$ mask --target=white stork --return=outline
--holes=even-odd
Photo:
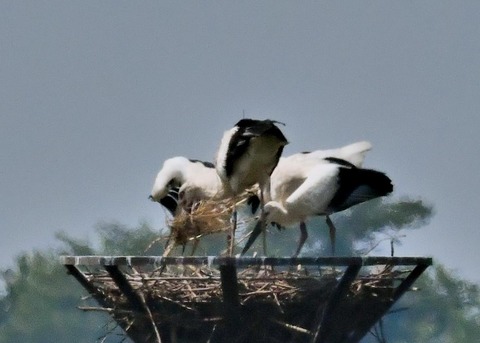
[[[234,198],[251,186],[258,184],[260,189],[260,201],[262,212],[265,197],[270,199],[270,176],[277,164],[282,153],[284,146],[289,143],[281,131],[275,124],[280,122],[269,120],[241,119],[232,129],[226,131],[223,136],[216,158],[216,170],[222,182],[225,194],[229,194]],[[233,253],[233,243],[236,227],[236,209],[234,206],[233,213],[232,231],[230,237],[229,254]]]
[[[335,251],[335,227],[329,217],[330,214],[341,211],[360,203],[391,193],[393,189],[390,179],[383,173],[374,170],[361,168],[366,152],[372,148],[369,142],[358,142],[339,149],[325,150],[295,154],[280,160],[271,177],[271,194],[272,200],[265,204],[263,214],[264,218],[260,218],[242,252],[242,256],[262,231],[264,223],[272,222],[282,227],[300,223],[301,236],[294,256],[299,254],[308,235],[305,222],[311,216],[325,215],[329,227],[333,255]]]
[[[178,204],[188,212],[194,204],[200,200],[217,197],[222,190],[222,184],[218,176],[212,163],[198,160],[188,159],[185,157],[177,156],[166,160],[157,175],[149,198],[153,201],[158,202],[168,209],[173,216],[178,212]]]
[[[197,202],[202,200],[214,198],[221,195],[222,189],[222,184],[215,170],[213,163],[190,159],[184,157],[178,156],[166,160],[157,175],[149,198],[153,201],[158,202],[170,212],[174,217],[178,215],[181,209],[190,212]],[[164,254],[167,255],[174,246],[173,243],[169,244],[170,238],[166,245]],[[197,242],[195,242],[191,253],[195,250]]]
[[[160,204],[168,210],[173,217],[177,216],[182,209],[190,213],[196,204],[203,200],[222,200],[226,197],[224,192],[223,185],[214,167],[213,163],[196,160],[178,156],[166,160],[156,177],[149,199]],[[248,199],[252,214],[254,214],[258,208],[259,204],[259,197],[253,197]],[[168,241],[166,251],[169,251],[174,246],[168,247]],[[192,250],[194,251],[196,244]]]

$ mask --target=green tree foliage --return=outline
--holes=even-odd
[[[158,240],[159,233],[144,222],[133,228],[115,223],[100,223],[97,228],[99,247],[94,249],[89,242],[80,240],[62,233],[56,234],[62,248],[23,254],[17,258],[14,268],[1,271],[6,287],[4,293],[0,298],[0,343],[7,342],[121,342],[126,339],[107,314],[100,312],[83,312],[76,307],[85,304],[80,300],[87,294],[59,262],[59,255],[156,255],[162,253],[165,239]],[[389,343],[424,342],[473,342],[480,337],[480,303],[478,286],[460,279],[454,274],[439,265],[422,276],[415,285],[420,291],[406,293],[394,311],[384,319],[383,330]],[[383,235],[394,237],[400,235],[401,230],[420,228],[432,216],[433,208],[421,200],[402,199],[397,201],[372,201],[331,217],[338,228],[337,247],[341,254],[364,254],[366,250],[359,250],[357,246],[370,247]],[[305,254],[329,254],[328,230],[322,218],[309,221],[310,236]],[[287,229],[281,232],[271,228],[268,236],[269,252],[278,255],[288,255],[293,252],[298,234],[297,229]],[[225,248],[225,236],[213,235],[203,241],[197,253],[214,254]],[[363,340],[367,343],[379,341],[372,335]],[[182,253],[180,247],[175,253]]]
[[[1,316],[0,331],[0,343],[20,342],[95,342],[96,338],[100,336],[100,327],[109,320],[106,316],[92,315],[81,312],[77,308],[82,291],[74,279],[67,276],[63,267],[58,264],[58,255],[51,252],[35,252],[31,254],[23,254],[17,259],[16,270],[9,277],[6,287],[6,294],[0,301]]]
[[[57,238],[64,244],[61,250],[37,251],[30,254],[23,254],[17,258],[15,270],[4,270],[2,274],[6,284],[6,293],[0,300],[0,343],[23,342],[90,342],[101,341],[107,333],[111,333],[105,342],[121,342],[124,337],[115,326],[107,314],[96,312],[84,312],[78,309],[81,297],[88,295],[72,276],[67,275],[65,267],[61,265],[59,259],[59,255],[120,255],[143,255],[148,245],[158,237],[158,233],[153,230],[146,224],[142,223],[136,228],[132,228],[116,223],[100,223],[97,228],[100,241],[100,249],[94,250],[88,242],[72,238],[64,233],[57,234]],[[159,253],[153,248],[148,254]],[[92,299],[91,305],[95,305]]]
[[[442,265],[437,265],[418,279],[414,288],[419,290],[407,293],[384,319],[384,331],[387,343],[408,343],[412,342],[437,343],[479,342],[480,334],[480,290],[479,286],[461,279],[454,273],[445,269]],[[375,343],[379,341],[373,336],[364,338],[363,343]]]

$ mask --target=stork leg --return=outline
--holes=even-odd
[[[267,248],[266,231],[266,226],[263,222],[262,225],[262,233],[263,247],[263,251],[265,257],[267,254]]]
[[[243,249],[241,253],[242,257],[245,254],[257,238],[264,230],[265,224],[266,226],[266,221],[264,216],[263,213],[262,213],[250,235],[250,236]]]
[[[336,229],[333,223],[328,215],[326,215],[326,222],[329,227],[329,232],[331,244],[331,248],[332,256],[335,256],[335,252],[336,234]]]
[[[308,233],[306,229],[306,224],[303,222],[301,222],[300,225],[300,235],[299,240],[295,254],[292,256],[297,258],[304,244],[308,237]]]
[[[260,219],[262,227],[262,234],[263,246],[263,250],[265,257],[267,254],[267,249],[266,230],[265,220],[264,203],[265,205],[264,198],[264,193],[262,189],[260,191],[260,200],[261,212]]]
[[[193,241],[192,245],[191,254],[189,255],[193,256],[199,244],[199,239],[195,238]]]
[[[235,235],[237,224],[237,218],[236,201],[234,201],[232,215],[232,223],[231,227],[230,236],[228,240],[228,254],[229,256],[233,256],[234,247]]]

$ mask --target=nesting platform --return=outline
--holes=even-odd
[[[107,310],[134,342],[281,342],[351,343],[360,341],[391,307],[411,286],[432,262],[432,258],[394,257],[323,257],[315,258],[225,257],[63,256],[62,261],[68,270],[101,306],[95,310]]]

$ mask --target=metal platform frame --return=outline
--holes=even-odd
[[[328,267],[337,268],[338,274],[337,281],[328,294],[328,301],[318,308],[310,326],[303,335],[298,336],[295,341],[318,343],[354,343],[360,341],[368,332],[389,310],[405,292],[409,290],[415,281],[432,263],[432,258],[410,257],[305,257],[300,258],[248,257],[171,257],[149,256],[64,256],[60,259],[71,275],[90,293],[100,306],[107,308],[115,307],[89,279],[81,268],[96,268],[106,271],[118,289],[128,301],[130,311],[144,318],[151,318],[156,306],[151,306],[142,293],[136,291],[120,268],[161,268],[168,265],[181,265],[206,266],[218,268],[220,275],[223,303],[220,313],[222,319],[215,326],[208,342],[261,342],[251,337],[241,339],[242,333],[249,324],[240,302],[237,275],[237,270],[249,267],[295,267],[299,265],[315,267]],[[373,309],[374,313],[363,320],[361,308],[356,308],[358,313],[352,313],[353,309],[348,307],[348,293],[353,282],[359,278],[363,267],[386,266],[409,268],[400,280],[391,284],[391,291],[388,296],[380,299]],[[111,314],[117,322],[134,342],[176,342],[171,334],[164,334],[152,320],[138,320],[128,323],[112,312]]]

